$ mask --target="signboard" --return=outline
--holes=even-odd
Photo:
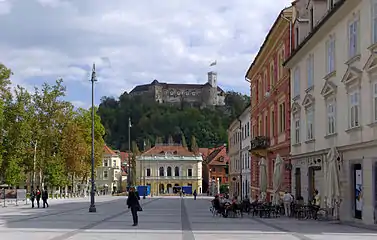
[[[17,200],[26,200],[26,189],[17,189]]]

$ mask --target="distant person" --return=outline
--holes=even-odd
[[[138,194],[138,193],[135,192],[135,188],[133,187],[132,186],[129,190],[127,201],[128,208],[132,209],[131,210],[133,221],[133,225],[131,226],[137,226],[138,224],[138,216],[137,212],[140,211],[142,211],[142,209],[139,202],[140,198]]]
[[[36,197],[37,207],[40,208],[40,202],[41,196],[41,192],[39,188],[39,186],[37,186],[36,191]]]
[[[30,195],[30,199],[32,206],[32,208],[34,208],[34,204],[35,198],[36,197],[34,188],[32,185]]]
[[[48,193],[47,186],[45,186],[43,191],[42,194],[43,208],[45,208],[47,206],[48,209],[49,205],[47,201],[48,199]]]
[[[287,217],[291,216],[291,203],[293,202],[293,198],[291,194],[286,191],[284,195],[283,196],[283,200],[285,216],[287,216]]]
[[[194,196],[194,200],[196,200],[197,196],[197,191],[195,189],[193,195]]]

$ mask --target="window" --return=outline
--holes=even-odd
[[[372,39],[372,44],[377,43],[377,0],[373,0],[372,3],[372,34],[373,32]]]
[[[277,80],[279,81],[283,76],[284,74],[284,69],[283,65],[285,57],[285,55],[284,46],[283,49],[281,52],[279,59],[279,76]]]
[[[336,131],[336,111],[335,100],[333,99],[329,99],[331,100],[327,100],[327,107],[326,105],[327,111],[327,134],[334,134]]]
[[[160,167],[159,170],[159,176],[164,176],[164,167]]]
[[[300,143],[301,139],[300,138],[300,115],[298,114],[297,113],[294,117],[294,140],[296,144]]]
[[[247,125],[247,137],[251,136],[250,135],[250,122],[248,122]]]
[[[104,160],[104,166],[107,167],[108,167],[108,160]]]
[[[108,171],[105,170],[103,173],[104,179],[107,179],[108,177]]]
[[[261,136],[262,134],[262,117],[259,117],[259,130],[258,135]]]
[[[265,94],[268,90],[268,81],[267,74],[267,70],[265,70],[263,82],[263,93],[261,94],[265,95]]]
[[[334,36],[330,36],[329,40],[326,43],[326,53],[327,59],[326,57],[327,72],[328,74],[334,72],[335,70],[335,38]]]
[[[360,111],[360,96],[358,91],[356,91],[349,94],[350,108],[350,128],[358,127],[360,123],[359,121]]]
[[[314,83],[313,84],[314,72],[314,56],[311,54],[310,54],[307,60],[307,88],[308,88],[312,87]]]
[[[192,171],[192,169],[188,169],[187,173],[188,175],[188,177],[192,177],[193,176]]]
[[[267,135],[268,133],[268,126],[267,128],[268,124],[268,117],[266,113],[265,117],[264,128],[264,136],[269,136]]]
[[[349,42],[349,58],[351,58],[355,57],[358,53],[358,47],[359,41],[358,37],[359,19],[357,18],[350,23],[348,28]]]
[[[314,13],[313,8],[314,7],[310,8],[310,31],[312,31],[314,27]]]
[[[306,138],[307,140],[311,140],[314,139],[314,109],[315,108],[311,107],[307,109],[306,114],[306,126],[307,134]]]
[[[270,122],[270,136],[273,137],[275,136],[275,114],[274,110],[271,111]]]
[[[334,0],[328,0],[328,2],[327,0],[328,10],[331,10],[333,8],[334,4]]]
[[[377,83],[374,83],[373,86],[373,113],[374,111],[373,115],[374,117],[373,122],[377,122]]]
[[[172,168],[169,166],[167,169],[167,176],[172,176]]]
[[[279,133],[283,133],[285,130],[285,103],[281,103],[279,106]]]
[[[175,176],[179,176],[180,174],[179,175],[180,172],[179,167],[175,167]]]
[[[299,45],[299,28],[297,27],[296,26],[295,33],[296,38],[295,41],[296,39],[295,43],[296,49]]]
[[[113,160],[113,167],[116,167],[116,160]]]
[[[297,67],[294,71],[294,87],[293,85],[294,91],[294,97],[296,97],[300,95],[300,69],[298,68]]]
[[[258,82],[258,102],[259,104],[262,100],[263,94],[262,83],[262,79],[260,78]]]
[[[146,176],[149,177],[151,176],[151,170],[152,169],[148,168],[146,170]]]
[[[275,75],[273,62],[270,67],[270,88],[272,88],[275,84]]]

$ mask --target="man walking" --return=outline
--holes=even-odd
[[[43,191],[42,194],[43,208],[45,208],[47,206],[48,209],[49,205],[47,201],[48,199],[48,195],[47,186],[45,186]]]
[[[35,194],[34,188],[32,185],[30,195],[30,199],[32,206],[32,208],[34,208]]]
[[[286,191],[284,195],[283,196],[283,200],[285,216],[289,217],[290,215],[291,217],[291,204],[293,200],[293,198],[291,194]]]
[[[40,208],[40,202],[41,196],[41,192],[39,188],[39,186],[37,186],[36,193],[36,197],[37,207]]]

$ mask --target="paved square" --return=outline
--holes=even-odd
[[[26,239],[63,240],[99,240],[132,239],[149,239],[158,240],[163,239],[202,240],[219,239],[217,240],[234,239],[241,240],[245,239],[282,240],[323,240],[328,239],[337,240],[360,239],[358,240],[377,239],[377,232],[343,225],[322,222],[304,221],[283,218],[273,219],[263,219],[246,216],[242,218],[229,218],[213,217],[209,211],[210,199],[202,198],[195,201],[191,198],[173,198],[169,197],[157,198],[149,198],[142,201],[144,211],[139,213],[139,227],[132,227],[132,218],[125,204],[125,197],[98,198],[97,205],[97,213],[88,213],[89,201],[85,200],[71,201],[67,203],[61,202],[55,204],[51,203],[51,207],[47,209],[31,209],[26,206],[13,207],[0,209],[0,233],[1,239],[22,240]]]

